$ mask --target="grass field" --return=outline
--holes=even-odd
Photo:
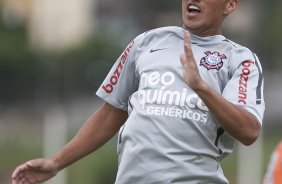
[[[29,110],[24,106],[23,110],[18,111],[11,113],[2,111],[0,114],[0,184],[11,184],[10,176],[13,169],[18,165],[30,159],[41,157],[43,154],[42,138],[43,131],[40,116],[34,114],[34,109]],[[67,171],[67,184],[110,184],[114,182],[117,167],[116,144],[116,138],[114,138],[96,152],[86,157],[69,167]],[[77,122],[84,122],[87,117],[99,106],[99,102],[94,102],[85,97],[85,101],[81,100],[74,102],[74,106],[69,105],[68,108],[74,111],[69,110],[68,115],[72,122],[69,123],[70,127],[68,135],[69,139],[72,137],[80,126]],[[263,152],[262,156],[263,170],[264,174],[270,157],[271,153],[279,141],[282,137],[281,131],[282,129],[282,124],[278,122],[272,124],[279,125],[275,127],[265,126],[263,129]],[[234,153],[221,162],[226,177],[230,180],[230,184],[237,184],[238,164],[238,152],[236,147]],[[263,125],[268,125],[266,121]],[[79,116],[72,112],[75,111]],[[257,176],[261,178],[263,176]]]
[[[68,184],[110,184],[114,182],[117,167],[116,146],[116,139],[114,138],[96,152],[86,157],[69,167],[67,172],[68,180],[67,178]],[[29,133],[31,134],[26,134],[19,139],[6,139],[5,143],[1,138],[0,151],[0,184],[11,184],[10,175],[13,168],[24,161],[29,159],[39,157],[42,155],[41,148],[40,133]],[[264,173],[270,156],[272,151],[281,138],[281,129],[275,129],[264,132],[264,146],[263,159]],[[221,162],[225,175],[229,179],[231,184],[236,184],[237,170],[238,166],[237,161],[237,152],[235,149],[234,153]]]

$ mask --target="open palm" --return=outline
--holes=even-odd
[[[56,165],[52,160],[48,159],[36,159],[27,162],[17,167],[14,171],[12,175],[12,184],[36,184],[47,180],[51,178],[57,174],[57,169]]]

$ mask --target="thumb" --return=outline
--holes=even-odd
[[[44,163],[44,160],[42,159],[37,159],[33,160],[26,162],[26,165],[31,168],[39,169],[43,167]]]
[[[41,158],[37,159],[36,159],[26,162],[26,166],[33,169],[40,170],[52,171],[56,170],[56,166],[48,159]]]

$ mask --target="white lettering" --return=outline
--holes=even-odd
[[[171,72],[166,72],[162,73],[155,71],[148,73],[142,73],[140,80],[140,86],[143,88],[138,91],[138,100],[140,104],[142,109],[146,110],[148,115],[165,116],[192,120],[205,123],[208,119],[207,113],[209,110],[197,94],[193,93],[189,94],[187,88],[183,88],[182,91],[178,90],[172,90],[167,88],[172,85],[173,85],[176,79],[174,74]],[[113,77],[113,83],[116,81]]]
[[[163,74],[161,78],[161,83],[165,86],[169,86],[175,82],[175,77],[173,73],[171,72],[167,72]],[[168,80],[166,80],[167,77]]]
[[[158,107],[150,106],[146,109],[147,115],[164,116],[166,116],[175,118],[188,119],[193,120],[199,122],[206,123],[207,121],[207,114],[205,113],[195,112],[191,110],[185,110],[175,107]]]
[[[152,86],[154,86],[158,84],[159,84],[160,80],[160,73],[156,72],[153,72],[149,74],[148,80],[148,84]]]

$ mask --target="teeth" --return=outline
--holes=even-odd
[[[193,10],[200,11],[200,8],[198,6],[191,4],[193,5],[190,5],[188,6],[189,10]]]

